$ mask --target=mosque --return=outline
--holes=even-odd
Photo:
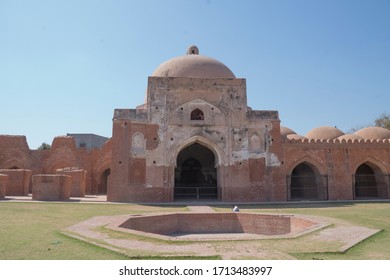
[[[54,139],[50,150],[30,150],[24,136],[0,135],[0,172],[4,187],[3,195],[25,195],[38,189],[33,178],[39,174],[62,174],[73,171],[72,195],[106,194],[109,202],[168,202],[186,200],[211,200],[227,202],[280,202],[287,201],[322,200],[388,199],[390,190],[390,131],[379,127],[368,127],[347,135],[335,127],[327,126],[312,129],[304,136],[298,135],[291,129],[280,126],[279,112],[268,110],[255,110],[247,105],[246,80],[238,77],[222,62],[200,54],[197,46],[190,46],[186,55],[173,58],[159,65],[148,79],[145,103],[134,109],[114,109],[112,137],[97,147],[86,148],[86,143],[80,143],[77,135],[58,136]]]

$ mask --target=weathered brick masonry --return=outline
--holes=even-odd
[[[325,126],[313,129],[304,136],[298,135],[291,129],[281,126],[278,112],[270,110],[255,110],[247,105],[246,79],[236,77],[226,65],[212,58],[200,55],[197,47],[191,46],[186,55],[173,58],[161,64],[148,79],[145,103],[133,109],[114,109],[112,137],[100,148],[87,149],[76,147],[75,140],[72,136],[59,136],[54,139],[50,150],[30,150],[24,136],[0,135],[0,174],[8,175],[5,185],[5,195],[24,195],[34,192],[34,185],[30,179],[31,174],[57,174],[59,169],[80,170],[81,173],[70,174],[73,179],[71,196],[81,196],[88,194],[106,193],[108,201],[127,202],[168,202],[182,200],[219,200],[229,202],[258,202],[304,200],[323,200],[388,199],[390,195],[389,183],[390,165],[390,131],[379,127],[371,127],[360,130],[353,134],[346,134],[335,127]]]

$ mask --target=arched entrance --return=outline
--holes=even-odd
[[[354,192],[355,198],[388,198],[387,189],[386,176],[382,172],[379,167],[371,163],[367,162],[360,165],[357,169],[355,173],[354,180]]]
[[[100,183],[99,181],[98,187],[97,194],[107,194],[108,183],[108,179],[111,172],[109,167],[101,174],[100,179]]]
[[[215,166],[215,155],[211,150],[204,146],[197,143],[195,143],[183,149],[178,155],[176,160],[175,177],[174,198],[175,200],[186,199],[195,199],[199,200],[204,199],[218,199],[217,182],[217,172]]]
[[[328,199],[327,188],[327,176],[322,176],[314,165],[304,162],[297,165],[293,170],[289,179],[288,186],[289,184],[289,190],[290,200],[315,200]]]

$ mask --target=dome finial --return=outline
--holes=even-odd
[[[199,55],[199,50],[197,46],[193,45],[189,47],[187,51],[187,55]]]

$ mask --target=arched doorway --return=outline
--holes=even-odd
[[[107,194],[108,182],[109,176],[111,172],[109,167],[102,173],[100,177],[100,181],[98,185],[97,195],[98,194]]]
[[[355,173],[354,194],[356,198],[376,198],[380,197],[379,192],[379,185],[385,181],[382,177],[385,177],[381,173],[380,169],[372,164],[366,163],[362,163],[357,169]]]
[[[315,200],[328,199],[327,188],[327,176],[322,176],[314,165],[310,164],[306,162],[304,162],[297,165],[293,170],[289,179],[289,190],[290,200]]]
[[[195,199],[199,200],[204,199],[218,199],[217,182],[217,172],[215,166],[215,155],[211,150],[204,146],[197,143],[195,143],[183,149],[177,156],[175,172],[174,200],[187,199]]]

